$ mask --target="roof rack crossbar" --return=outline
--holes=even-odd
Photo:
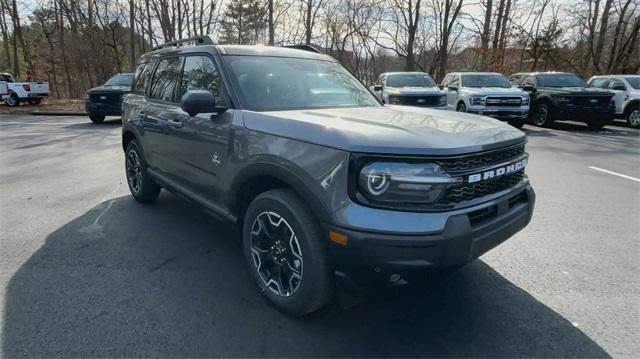
[[[191,42],[195,44],[195,46],[209,45],[213,45],[215,44],[212,38],[208,35],[199,35],[201,36],[196,36],[188,38],[181,39],[164,43],[153,48],[153,50],[157,50],[168,47],[177,47],[178,45],[187,43]]]
[[[281,47],[296,49],[312,52],[320,54],[322,54],[322,53],[319,49],[314,46],[306,44],[300,44],[296,45],[286,45]]]

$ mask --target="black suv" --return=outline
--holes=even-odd
[[[133,73],[120,73],[107,80],[104,85],[93,88],[87,91],[85,98],[85,109],[89,117],[92,122],[98,124],[103,122],[106,116],[120,116],[122,99],[130,92],[133,79]]]
[[[140,202],[154,202],[162,188],[198,204],[211,213],[239,225],[248,267],[261,291],[278,308],[293,315],[301,315],[320,308],[332,297],[334,274],[348,275],[357,282],[410,280],[433,268],[453,269],[471,261],[515,234],[530,222],[536,197],[524,172],[528,156],[525,150],[526,136],[520,131],[499,121],[475,115],[413,107],[385,106],[333,58],[316,52],[280,47],[216,45],[206,36],[166,44],[140,57],[131,94],[124,99],[122,136],[127,180],[133,197]]]
[[[574,74],[557,72],[537,72],[535,73],[521,73],[513,74],[510,78],[511,83],[529,93],[531,97],[531,105],[530,118],[532,123],[538,126],[549,127],[557,120],[568,120],[584,122],[591,128],[599,129],[612,122],[615,114],[615,107],[612,101],[614,94],[610,92],[588,87],[584,80]]]

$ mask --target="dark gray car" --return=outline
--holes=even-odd
[[[419,108],[384,106],[356,79],[330,57],[311,51],[279,47],[214,45],[207,36],[169,44],[143,55],[136,71],[132,92],[123,102],[123,143],[128,183],[135,200],[152,203],[163,188],[201,205],[209,212],[239,225],[248,266],[262,292],[276,307],[292,315],[302,315],[320,308],[332,297],[334,274],[347,275],[358,282],[416,279],[431,270],[459,268],[512,236],[530,222],[536,197],[524,172],[527,161],[524,133],[502,122],[481,116]]]

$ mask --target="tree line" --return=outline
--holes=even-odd
[[[209,33],[220,43],[280,45],[311,44],[334,57],[365,82],[372,82],[380,72],[401,70],[429,72],[438,82],[449,71],[496,71],[506,73],[522,71],[571,71],[584,77],[604,73],[638,73],[640,69],[640,0],[225,0],[0,0],[0,71],[14,73],[18,78],[50,81],[53,96],[61,98],[80,98],[86,89],[97,85],[116,73],[131,71],[138,57],[160,43]]]

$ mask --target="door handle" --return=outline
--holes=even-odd
[[[167,120],[168,124],[172,127],[177,128],[181,128],[182,126],[182,122],[174,120]]]

